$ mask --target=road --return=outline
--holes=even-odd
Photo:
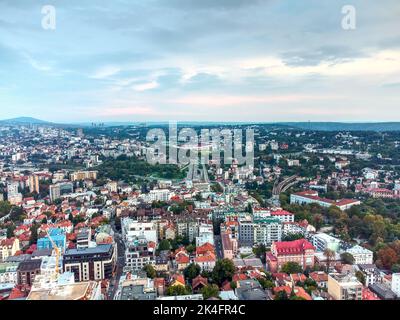
[[[114,232],[114,238],[117,245],[117,258],[116,271],[114,277],[111,279],[109,289],[107,293],[107,300],[114,300],[118,287],[119,282],[125,265],[125,246],[122,237],[121,233],[116,230],[115,225],[113,220],[111,223],[112,228]]]
[[[221,236],[219,235],[215,235],[214,238],[214,242],[216,250],[218,260],[223,259],[223,255],[222,244]]]

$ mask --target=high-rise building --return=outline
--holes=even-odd
[[[29,188],[30,192],[32,193],[37,192],[35,193],[39,193],[40,189],[39,184],[39,177],[36,175],[30,175],[28,180]]]

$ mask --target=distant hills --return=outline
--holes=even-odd
[[[392,131],[400,131],[400,122],[361,123],[329,122],[279,122],[275,123],[267,122],[263,123],[259,122],[219,122],[183,121],[178,123],[190,126],[209,125],[239,125],[237,124],[246,125],[252,124],[257,125],[267,125],[276,128],[282,127],[284,129],[295,129],[321,131],[373,131],[377,132]],[[91,123],[86,123],[62,124],[45,121],[31,117],[18,117],[12,119],[0,120],[0,125],[51,125],[61,127],[80,127],[91,126]],[[104,126],[124,126],[136,124],[140,122],[108,122],[104,123]],[[157,125],[155,124],[164,125],[168,125],[168,122],[147,122],[148,124]]]
[[[30,117],[18,117],[16,118],[8,119],[4,120],[0,120],[0,124],[7,125],[30,125],[28,124],[35,125],[49,125],[53,123],[45,121]]]
[[[321,131],[375,131],[379,132],[388,131],[400,131],[400,122],[393,122],[371,123],[352,123],[330,122],[289,122],[285,123],[277,123],[277,125],[280,125],[295,129],[299,129]]]

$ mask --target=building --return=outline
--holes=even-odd
[[[70,182],[59,182],[59,183],[51,185],[49,188],[50,198],[51,202],[53,202],[61,198],[62,195],[73,193],[74,187],[73,189],[73,184]]]
[[[231,237],[231,234],[224,232],[225,233],[221,233],[221,237],[222,247],[223,258],[232,260],[237,254],[238,252],[238,244],[237,239]]]
[[[212,271],[215,266],[217,259],[215,249],[213,245],[209,243],[208,243],[196,248],[196,256],[193,260],[193,262],[199,265],[203,271]]]
[[[12,238],[8,239],[4,239],[0,241],[0,262],[6,261],[5,260],[9,257],[13,256],[17,253],[16,252],[20,250],[20,242],[18,238]]]
[[[354,263],[357,264],[372,264],[373,262],[373,253],[372,251],[362,247],[358,245],[357,245],[345,251],[350,254],[354,257]]]
[[[98,171],[79,171],[71,174],[70,177],[71,181],[76,181],[91,180],[95,180],[97,179]]]
[[[270,300],[266,292],[262,287],[258,281],[254,280],[240,280],[242,281],[237,281],[237,287],[235,290],[235,294],[238,298],[240,300]]]
[[[147,196],[146,199],[148,202],[161,201],[165,202],[170,200],[173,195],[174,194],[167,189],[154,189],[156,190],[151,190]]]
[[[88,281],[90,282],[85,282],[62,284],[57,284],[50,288],[43,288],[35,290],[31,290],[26,300],[49,300],[53,301],[66,300],[74,301],[81,300],[102,300],[103,296],[101,292],[101,283],[94,281]]]
[[[59,249],[63,252],[65,251],[66,247],[66,236],[65,232],[61,229],[57,228],[53,228],[49,230],[49,234],[51,238],[50,240],[48,236],[44,237],[38,239],[37,244],[37,248],[38,250],[49,249],[54,249],[53,246],[53,241]]]
[[[346,210],[350,208],[355,205],[359,205],[362,203],[358,200],[354,199],[348,199],[332,200],[318,197],[318,192],[310,190],[311,191],[304,191],[292,194],[291,193],[290,200],[290,204],[297,204],[301,205],[314,203],[318,204],[323,207],[328,207],[335,206],[342,210]]]
[[[266,218],[254,220],[253,229],[254,227],[253,236],[254,234],[253,244],[257,245],[262,244],[268,247],[272,245],[272,243],[277,241],[281,241],[282,237],[282,223],[279,219],[273,218]]]
[[[377,283],[381,283],[383,279],[383,276],[380,271],[375,265],[376,264],[361,264],[357,265],[357,267],[363,274],[365,279],[365,283],[363,283],[367,286],[373,285]]]
[[[30,175],[28,180],[29,190],[32,193],[38,193],[40,192],[39,179],[38,175]]]
[[[400,273],[395,273],[393,274],[392,275],[391,290],[396,294],[399,299],[400,297]]]
[[[157,243],[158,238],[157,231],[157,227],[156,223],[150,222],[144,222],[135,220],[128,218],[123,218],[122,221],[122,231],[123,239],[127,242],[131,242],[139,238],[144,238],[148,241],[153,241],[151,242]]]
[[[253,246],[254,242],[254,225],[252,221],[243,220],[239,222],[239,241],[241,246]]]
[[[289,262],[295,262],[299,264],[304,269],[308,267],[311,268],[314,266],[314,261],[315,247],[311,243],[304,239],[299,239],[299,240],[284,242],[276,242],[272,244],[271,248],[271,252],[266,254],[266,260],[268,265],[271,272],[276,272],[281,270],[282,266]]]
[[[198,227],[198,235],[196,238],[196,246],[201,246],[206,243],[210,243],[214,245],[214,238],[213,225],[211,224],[201,223]]]
[[[155,265],[155,256],[154,247],[150,246],[148,241],[144,238],[140,238],[126,244],[125,257],[125,269],[132,271],[140,271],[147,265]]]
[[[42,259],[29,259],[31,260],[26,260],[19,263],[17,270],[17,284],[20,285],[24,285],[31,286],[34,282],[36,276],[40,274],[42,261],[40,260]]]
[[[18,281],[17,275],[18,263],[0,263],[0,284],[6,284],[4,283],[13,284],[17,284],[17,279]]]
[[[318,233],[314,235],[313,234],[312,241],[313,245],[314,245],[317,251],[322,252],[328,249],[333,251],[336,252],[339,250],[340,246],[341,240],[324,233]]]
[[[80,249],[67,249],[63,257],[63,266],[64,272],[74,272],[76,282],[95,280],[96,281],[105,279],[109,279],[112,277],[116,264],[116,247],[112,244],[103,244],[96,247]]]
[[[328,274],[328,292],[331,297],[335,300],[362,300],[362,292],[363,286],[361,282],[359,282],[355,276],[351,274],[334,274]]]
[[[76,237],[76,245],[77,249],[80,249],[89,248],[91,240],[91,229],[89,228],[84,228],[80,229]]]
[[[368,286],[369,289],[381,299],[384,300],[395,300],[397,296],[389,287],[382,283],[375,283],[373,284]]]

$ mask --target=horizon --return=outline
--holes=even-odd
[[[267,124],[271,125],[276,124],[319,124],[346,124],[350,125],[365,124],[400,124],[400,121],[358,121],[277,121],[273,122],[251,121],[203,121],[181,120],[176,123],[190,123],[221,124],[249,124],[260,125]],[[128,124],[146,123],[167,124],[172,121],[167,120],[151,121],[153,120],[133,121],[101,121],[103,122],[96,121],[66,122],[55,122],[44,119],[36,118],[32,116],[18,116],[18,117],[7,119],[0,119],[0,124],[3,122],[17,122],[21,120],[25,120],[30,121],[37,121],[46,123],[50,125],[52,124],[57,125],[85,125],[93,123],[97,124],[99,123],[110,124],[119,124],[123,125]]]
[[[190,0],[151,1],[147,2],[118,0],[106,4],[93,1],[88,5],[76,0],[66,2],[54,1],[54,17],[41,0],[33,0],[28,3],[17,0],[5,0],[0,3],[0,76],[0,118],[6,119],[25,114],[57,123],[149,121],[175,121],[215,122],[215,118],[228,122],[266,123],[287,122],[392,122],[400,117],[399,77],[400,71],[400,34],[399,21],[400,7],[397,0],[354,0],[354,29],[343,28],[344,9],[348,4],[345,0],[329,1],[312,0],[301,4],[294,0],[258,0],[251,2],[243,0],[196,1]],[[52,27],[47,28],[49,22],[55,23]]]

